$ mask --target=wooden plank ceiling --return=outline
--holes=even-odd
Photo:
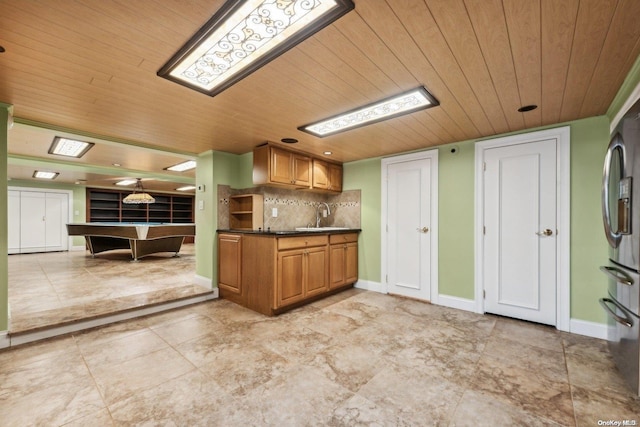
[[[0,0],[0,44],[6,51],[0,55],[0,102],[12,104],[17,121],[26,120],[193,156],[211,149],[244,154],[260,143],[290,137],[300,140],[296,148],[318,154],[328,149],[338,161],[352,161],[604,114],[640,52],[640,0],[355,0],[355,10],[227,90],[212,98],[156,76],[156,72],[224,2],[219,0],[165,0]],[[419,86],[424,84],[441,103],[439,107],[321,139],[299,132],[296,127]],[[531,104],[540,106],[534,111],[519,114],[518,107]],[[14,151],[10,135],[9,152]]]

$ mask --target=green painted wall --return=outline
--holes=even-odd
[[[599,297],[606,296],[606,278],[597,268],[607,261],[608,254],[607,243],[604,233],[601,210],[601,182],[604,157],[609,140],[609,121],[607,117],[602,116],[571,123],[571,279],[571,318],[602,323],[606,323],[606,316],[598,302]]]
[[[8,252],[7,226],[8,200],[8,193],[4,189],[0,194],[0,237],[0,276],[0,332],[8,330],[8,260],[7,256]],[[11,106],[0,103],[0,188],[7,189],[7,160],[8,154],[7,150],[8,136],[8,119]]]
[[[195,196],[195,210],[194,214],[196,227],[196,237],[195,241],[196,255],[196,274],[202,277],[212,279],[214,278],[214,269],[217,264],[214,257],[214,238],[217,214],[216,193],[216,187],[213,180],[213,151],[209,151],[202,154],[197,158],[196,179],[196,185],[200,186],[204,186],[204,191],[197,190]],[[203,209],[199,209],[202,205]],[[213,280],[215,288],[216,284]]]
[[[381,282],[381,272],[380,268],[381,260],[381,158],[371,159],[344,164],[343,177],[343,190],[361,190],[361,227],[362,231],[359,237],[359,277],[363,280]]]
[[[238,188],[238,184],[246,182],[246,174],[252,170],[252,156],[247,161],[247,155],[240,156],[223,152],[209,151],[199,156],[197,160],[196,179],[196,185],[205,185],[205,192],[196,191],[196,209],[195,214],[196,222],[196,275],[212,279],[213,287],[217,287],[217,253],[216,232],[218,212],[217,185],[223,184]],[[204,205],[204,209],[200,210],[199,208],[201,201]]]
[[[607,248],[602,230],[600,204],[600,177],[605,150],[608,142],[608,119],[603,116],[558,125],[571,127],[571,318],[605,323],[605,316],[598,304],[597,299],[606,293],[605,283],[597,270],[606,258]],[[463,141],[439,147],[439,290],[441,294],[474,300],[474,221],[475,141]],[[362,189],[362,228],[360,256],[360,277],[365,280],[380,282],[381,222],[381,158],[344,164],[345,189]],[[456,155],[450,152],[454,146],[458,149]],[[545,128],[527,129],[530,132]]]
[[[620,110],[633,91],[640,83],[640,55],[635,62],[611,104],[607,112],[607,116],[611,122],[615,116]]]
[[[438,180],[439,185],[438,216],[438,253],[439,293],[469,299],[474,299],[474,181],[475,172],[474,165],[475,149],[473,140],[439,147],[438,164],[439,175]],[[456,147],[456,154],[451,153],[452,147]]]

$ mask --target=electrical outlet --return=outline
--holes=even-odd
[[[274,218],[278,216],[278,209],[274,207],[273,209],[272,207],[272,217],[274,217]]]

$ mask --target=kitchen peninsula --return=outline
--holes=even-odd
[[[342,229],[332,227],[310,231],[258,231],[218,230],[218,283],[220,296],[258,312],[272,316],[351,287],[358,279],[358,240],[359,229]]]

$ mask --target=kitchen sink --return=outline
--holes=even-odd
[[[295,229],[296,231],[315,232],[324,232],[329,231],[344,230],[348,230],[351,228],[345,227],[299,227]]]

